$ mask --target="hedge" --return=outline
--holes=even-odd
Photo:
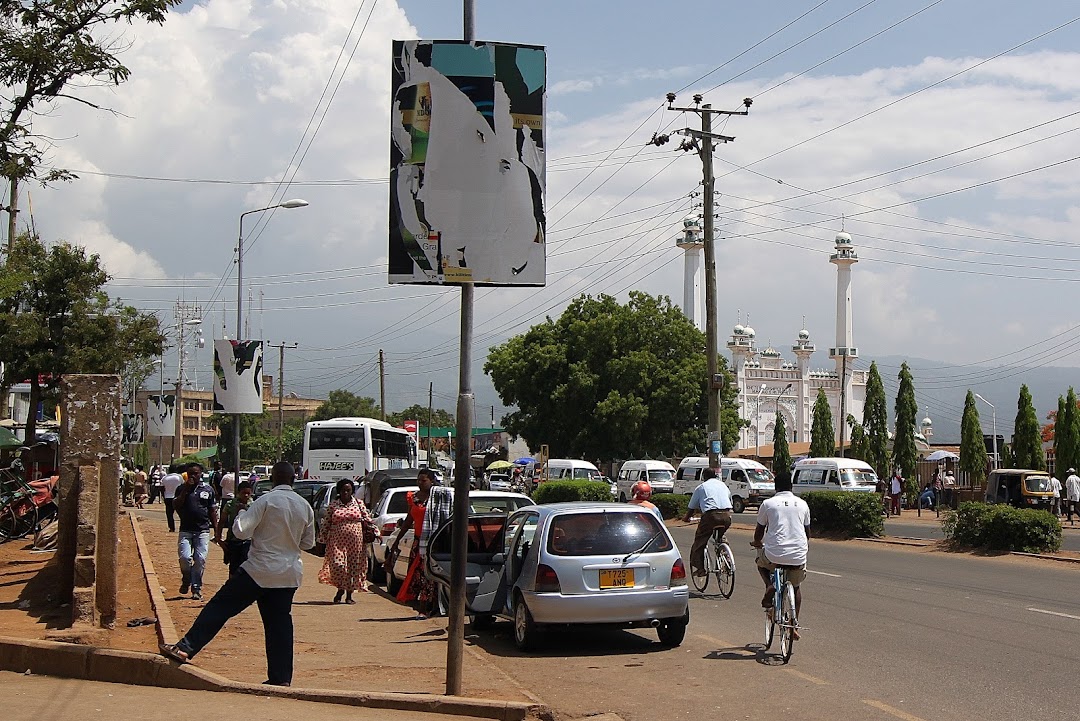
[[[1049,511],[1017,508],[1006,505],[992,505],[976,502],[966,502],[960,504],[957,510],[948,511],[942,521],[945,537],[960,546],[1005,551],[1020,551],[1033,553],[1052,552],[1060,549],[1062,541],[1062,532],[1059,520]]]
[[[613,501],[609,483],[586,480],[566,480],[564,481],[550,481],[539,484],[533,492],[532,497],[537,504],[544,504],[560,502],[587,501]]]
[[[649,500],[660,509],[662,515],[664,519],[681,518],[686,514],[690,496],[685,494],[663,493],[653,494]]]
[[[811,526],[815,533],[821,532],[838,535],[844,538],[881,536],[885,530],[882,515],[882,503],[879,495],[875,493],[832,491],[813,491],[800,496],[809,505],[811,516]]]

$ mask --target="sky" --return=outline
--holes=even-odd
[[[671,7],[636,0],[538,3],[481,0],[476,3],[476,39],[544,45],[548,53],[547,142],[548,275],[546,288],[477,289],[473,377],[478,421],[506,412],[481,368],[488,348],[560,312],[575,295],[607,293],[623,300],[634,289],[681,299],[682,257],[674,242],[685,216],[698,213],[701,162],[695,154],[647,144],[654,133],[699,126],[696,114],[667,111],[664,94],[677,92],[676,106],[690,105],[695,92],[715,107],[735,110],[752,97],[750,115],[717,120],[714,129],[736,139],[715,149],[720,347],[737,321],[754,325],[760,346],[771,344],[787,354],[804,324],[820,349],[812,364],[826,368],[834,331],[835,269],[827,260],[837,231],[850,232],[861,260],[853,269],[854,335],[862,357],[910,357],[927,412],[958,420],[964,389],[980,387],[969,366],[1079,366],[1080,324],[1076,317],[1080,167],[1080,8],[1073,2],[822,0],[731,4],[692,0]],[[427,403],[430,382],[435,406],[453,410],[457,388],[459,290],[386,284],[391,39],[460,39],[461,4],[447,0],[201,0],[186,2],[161,25],[116,28],[131,79],[117,88],[81,87],[77,94],[114,112],[62,100],[35,119],[34,129],[53,141],[48,160],[79,175],[72,183],[28,188],[35,230],[47,241],[68,240],[99,254],[113,277],[110,293],[160,316],[174,338],[177,300],[198,307],[207,348],[189,348],[188,377],[204,388],[212,378],[212,339],[234,334],[236,300],[235,250],[240,213],[301,197],[310,206],[245,216],[244,290],[249,336],[298,345],[285,353],[285,391],[318,398],[336,387],[378,398],[378,353],[384,351],[388,408]],[[166,384],[177,376],[175,346],[166,359]],[[271,351],[267,371],[277,376],[277,353]]]

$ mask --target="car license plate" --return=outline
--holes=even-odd
[[[634,586],[634,569],[603,569],[599,571],[599,585],[601,589],[632,587]]]

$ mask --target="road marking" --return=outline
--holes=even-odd
[[[820,571],[812,570],[808,570],[805,572],[812,574],[820,575],[835,578],[842,578],[842,576],[838,574],[834,574]]]
[[[1033,612],[1079,620],[1080,620],[1080,616],[1059,612],[1058,612],[1030,607],[1025,610]]]
[[[790,674],[802,679],[818,685],[830,685],[830,682],[802,672],[797,670],[785,667],[783,670]]]
[[[715,644],[720,648],[733,648],[735,645],[723,640],[703,634],[696,634],[696,637],[705,641],[711,644]]]
[[[863,699],[863,703],[892,715],[904,721],[924,721],[926,720],[876,700],[868,699]]]

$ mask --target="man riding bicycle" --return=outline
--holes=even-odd
[[[810,512],[806,502],[792,493],[791,474],[783,473],[775,479],[775,495],[764,501],[759,507],[754,539],[751,545],[758,549],[756,565],[766,586],[766,592],[762,600],[762,607],[771,608],[774,604],[775,590],[772,585],[773,572],[778,565],[788,567],[787,577],[794,588],[796,618],[800,613],[802,596],[801,585],[806,576],[806,566],[810,528]],[[798,630],[794,629],[794,639],[799,639]]]
[[[704,567],[704,556],[705,548],[714,531],[718,530],[721,538],[731,524],[732,497],[729,490],[724,482],[718,478],[715,469],[707,468],[702,473],[702,482],[694,491],[689,502],[687,511],[683,520],[690,523],[695,510],[701,512],[701,519],[697,527],[690,555],[691,573],[695,576],[705,576],[709,573]]]

